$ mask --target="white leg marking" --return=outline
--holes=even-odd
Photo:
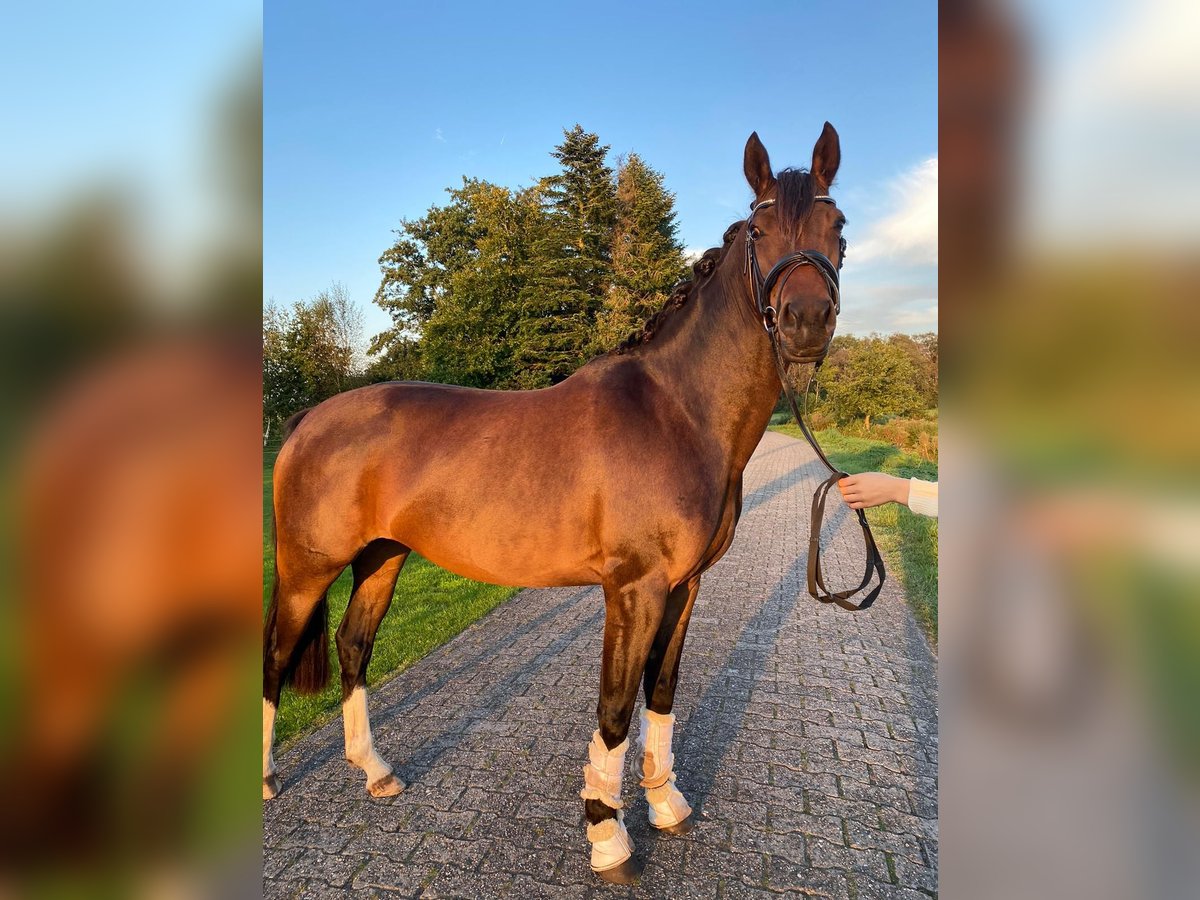
[[[263,799],[272,799],[275,795],[275,791],[268,783],[268,779],[272,779],[276,772],[273,754],[274,729],[276,714],[276,707],[264,698],[263,708]]]
[[[369,722],[366,689],[359,685],[343,703],[343,715],[346,745],[346,758],[354,765],[364,770],[367,776],[368,786],[377,783],[392,773],[392,767],[375,751]]]

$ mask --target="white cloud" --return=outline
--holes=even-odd
[[[435,129],[434,139],[439,142],[444,143],[446,142],[442,129],[439,127]]]
[[[934,156],[901,175],[890,186],[892,201],[885,215],[867,225],[862,237],[852,240],[847,257],[847,268],[884,259],[903,265],[936,265],[938,260],[938,158]]]
[[[902,332],[912,334],[937,330],[938,310],[936,282],[930,283],[928,279],[922,278],[913,281],[890,280],[886,283],[844,284],[842,312],[838,321],[838,333],[857,334]]]
[[[1037,6],[1035,23],[1041,28],[1041,63],[1024,156],[1037,164],[1028,167],[1022,182],[1024,220],[1018,233],[1032,245],[1075,245],[1091,249],[1097,242],[1129,244],[1131,240],[1153,241],[1158,250],[1194,247],[1200,224],[1200,180],[1195,177],[1195,163],[1200,150],[1200,118],[1195,89],[1200,77],[1200,7],[1192,0],[1130,0],[1103,5],[1081,33],[1075,17],[1061,20],[1049,14],[1050,3]]]

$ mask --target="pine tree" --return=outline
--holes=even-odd
[[[600,144],[598,136],[584,131],[578,123],[571,131],[564,131],[564,140],[551,154],[561,164],[562,172],[545,179],[545,201],[557,220],[568,243],[563,249],[579,264],[576,268],[580,281],[576,286],[597,298],[604,293],[610,276],[612,235],[616,219],[617,203],[612,169],[606,163],[609,146]]]
[[[523,387],[536,387],[561,381],[582,364],[594,350],[596,318],[611,285],[612,271],[611,247],[617,207],[613,171],[605,162],[609,147],[600,143],[598,137],[577,126],[564,133],[564,141],[551,153],[562,167],[560,172],[543,180],[537,189],[547,217],[534,249],[536,267],[522,294],[523,312],[518,366]]]
[[[617,212],[611,254],[613,270],[612,287],[607,296],[597,325],[596,340],[597,349],[609,349],[630,333],[640,328],[648,318],[664,304],[672,288],[687,272],[674,209],[674,194],[665,189],[663,176],[650,167],[636,154],[631,154],[620,163],[617,181]]]

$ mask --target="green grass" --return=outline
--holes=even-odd
[[[937,643],[938,615],[938,524],[936,519],[915,515],[903,506],[894,503],[868,510],[867,516],[891,574],[899,574],[914,613],[933,643]],[[815,433],[831,462],[850,474],[872,471],[883,472],[905,478],[914,477],[932,481],[938,480],[937,466],[886,442],[844,435],[832,428]],[[800,429],[793,424],[772,426],[771,430],[803,439]]]
[[[378,631],[368,672],[368,685],[374,685],[399,673],[516,593],[516,589],[469,581],[437,567],[413,552],[401,572],[393,602]],[[321,695],[301,696],[285,687],[276,721],[276,737],[283,743],[331,719],[340,709],[340,688],[335,645],[330,637],[331,683]],[[274,556],[270,530],[271,514],[271,472],[279,447],[273,447],[264,452],[264,559],[263,597],[264,611],[269,602],[273,576]],[[347,568],[328,592],[331,630],[336,629],[349,602],[352,575]]]

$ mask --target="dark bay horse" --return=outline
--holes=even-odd
[[[327,677],[326,591],[348,564],[353,569],[353,593],[338,633],[347,760],[364,770],[371,795],[392,796],[404,787],[372,745],[364,681],[376,631],[391,602],[398,575],[411,549],[462,577],[511,586],[603,585],[606,609],[597,731],[588,749],[583,796],[594,869],[607,880],[626,881],[634,871],[622,813],[621,775],[639,682],[644,688],[643,771],[652,824],[672,832],[689,828],[691,809],[674,783],[671,715],[681,652],[701,576],[731,545],[741,506],[743,471],[767,424],[781,387],[773,348],[755,299],[753,256],[764,271],[797,250],[815,251],[841,266],[843,217],[827,193],[840,163],[839,136],[827,122],[814,149],[810,171],[784,170],[776,176],[757,133],[746,142],[743,169],[755,196],[753,220],[729,227],[722,247],[707,251],[643,333],[551,388],[522,392],[488,391],[425,383],[382,383],[340,394],[294,418],[274,470],[277,575],[264,646],[264,798],[280,790],[270,747],[281,685],[289,677],[298,690],[320,690]],[[767,291],[782,354],[788,363],[815,362],[825,354],[836,325],[836,308],[827,282],[813,266],[799,266]]]

